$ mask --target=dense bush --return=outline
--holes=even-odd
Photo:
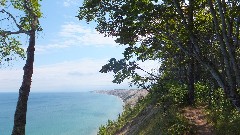
[[[205,85],[201,83],[197,83],[195,86],[196,90],[195,94],[196,96],[196,100],[197,104],[206,106],[206,112],[208,116],[209,121],[213,124],[215,131],[217,135],[235,135],[240,134],[240,130],[239,126],[240,122],[240,114],[226,97],[222,89],[218,88],[214,89],[207,85]]]

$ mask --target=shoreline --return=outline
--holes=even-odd
[[[124,105],[123,104],[124,108],[126,106],[134,107],[139,100],[145,97],[148,93],[148,91],[144,89],[115,89],[113,90],[98,90],[92,91],[95,93],[111,95],[115,96],[121,99]]]

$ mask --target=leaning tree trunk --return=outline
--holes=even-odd
[[[191,55],[195,57],[196,60],[207,68],[210,72],[213,77],[217,82],[220,87],[224,90],[224,92],[229,99],[239,112],[240,112],[240,95],[239,91],[238,91],[236,85],[240,83],[240,77],[238,69],[237,64],[234,57],[233,51],[229,43],[228,38],[226,32],[227,27],[225,25],[226,21],[225,23],[223,16],[223,12],[222,10],[218,11],[220,12],[221,20],[219,21],[217,13],[217,10],[216,10],[212,0],[208,0],[208,4],[210,12],[212,16],[214,27],[215,33],[214,33],[217,37],[217,41],[219,42],[219,46],[224,63],[225,75],[218,70],[217,65],[215,65],[201,54],[201,52],[198,40],[193,32],[192,22],[193,22],[191,14],[193,10],[191,10],[194,6],[192,5],[194,1],[195,0],[189,0],[189,7],[190,11],[188,17],[189,15],[189,20],[187,21],[185,17],[186,16],[183,11],[178,0],[173,0],[177,12],[181,18],[183,24],[186,30],[189,34],[190,39],[193,45],[194,53],[190,52],[190,53],[184,49],[184,47],[179,44],[177,44],[181,50],[185,52],[187,55]],[[219,8],[223,8],[222,3],[218,0],[218,4]]]
[[[27,56],[26,63],[23,69],[24,71],[23,79],[22,84],[19,90],[19,95],[16,109],[14,117],[14,124],[12,132],[12,135],[25,135],[26,116],[27,112],[27,106],[28,96],[29,96],[32,79],[33,69],[34,56],[35,46],[35,30],[31,30],[29,36],[30,36],[29,41],[29,45],[27,51]]]

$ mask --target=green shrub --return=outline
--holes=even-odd
[[[226,97],[223,90],[219,88],[217,89],[212,89],[208,86],[200,83],[195,84],[196,92],[196,100],[198,104],[205,105],[207,106],[208,119],[213,124],[215,131],[217,135],[239,135],[240,133],[240,127],[239,129],[240,121],[240,114]]]

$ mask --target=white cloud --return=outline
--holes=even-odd
[[[158,70],[160,67],[161,63],[157,61],[152,60],[148,60],[143,62],[139,61],[137,63],[139,66],[140,67],[145,71],[149,73],[154,73],[152,74],[157,75],[158,71]],[[142,71],[140,71],[139,74],[142,75],[146,75],[146,73]]]
[[[119,85],[111,83],[113,78],[112,74],[102,74],[98,72],[100,70],[101,66],[107,63],[107,60],[101,59],[102,60],[92,59],[80,59],[82,60],[65,62],[49,65],[34,68],[34,71],[32,85],[32,91],[39,91],[43,92],[50,91],[84,91],[89,90],[106,89],[123,88],[127,88],[129,84],[125,83]],[[17,92],[21,84],[23,73],[22,69],[6,69],[4,70],[0,70],[0,91],[13,91]]]
[[[65,7],[69,7],[73,5],[76,5],[78,1],[79,0],[64,0],[63,3],[64,8]]]
[[[15,90],[17,91],[20,87],[21,82],[23,73],[23,70],[9,69],[3,69],[5,70],[0,70],[0,91],[6,92],[10,90],[10,91]]]
[[[107,46],[112,46],[116,44],[113,38],[109,37],[104,37],[104,35],[99,33],[94,30],[96,29],[92,29],[82,26],[82,25],[71,22],[70,22],[63,25],[62,24],[62,29],[60,32],[60,36],[66,39],[70,39],[74,41],[80,45],[80,46],[85,45],[102,46],[109,45]]]
[[[104,35],[102,34],[100,34],[93,29],[86,27],[82,26],[79,22],[79,24],[71,22],[68,22],[61,26],[61,29],[58,34],[59,38],[51,43],[44,45],[36,46],[37,53],[46,51],[50,49],[60,49],[69,47],[74,46],[92,46],[96,47],[107,46],[115,46],[116,44],[114,40],[116,39],[109,37],[104,37]]]
[[[34,71],[32,85],[32,91],[38,91],[42,92],[53,91],[81,91],[92,90],[107,89],[124,88],[128,88],[128,84],[127,80],[122,84],[118,85],[112,83],[113,78],[113,74],[109,73],[103,74],[98,72],[102,66],[107,63],[107,59],[81,59],[74,61],[67,61],[55,64],[47,65],[34,68]],[[17,92],[20,86],[22,81],[23,71],[22,69],[7,68],[0,70],[0,92],[7,91],[13,91]],[[142,62],[138,63],[140,67],[149,72],[154,68],[159,67],[159,63],[152,61]],[[140,73],[141,75],[146,74],[144,73]]]

